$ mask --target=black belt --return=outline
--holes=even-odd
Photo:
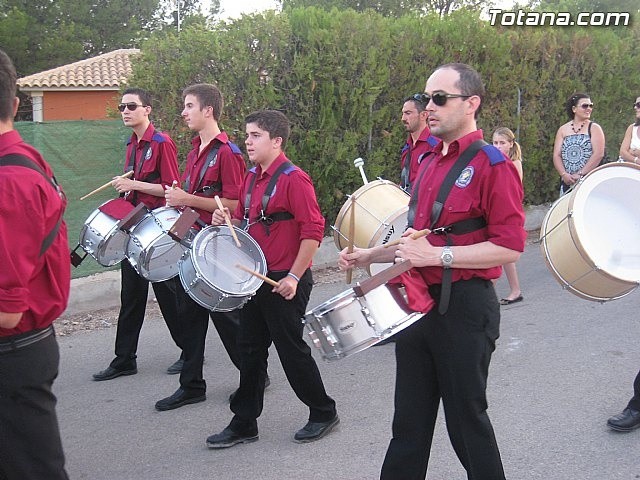
[[[8,337],[0,337],[0,353],[8,353],[28,346],[38,342],[54,334],[54,327],[51,325],[44,329],[15,335]]]

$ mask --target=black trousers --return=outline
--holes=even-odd
[[[628,404],[628,408],[638,411],[640,411],[640,371],[639,371],[634,381],[634,386],[633,384],[634,391],[634,395],[631,399]]]
[[[384,480],[423,480],[426,475],[435,424],[441,397],[443,402],[447,429],[451,443],[470,480],[500,480],[505,478],[499,452],[491,423],[487,414],[486,389],[489,363],[499,332],[500,311],[493,285],[490,281],[475,279],[456,282],[452,285],[449,307],[446,315],[440,315],[436,307],[421,319],[396,335],[396,358],[397,364],[393,434],[383,465],[380,478]],[[437,303],[439,299],[439,286],[429,288]]]
[[[52,385],[58,374],[59,360],[59,348],[54,334],[44,339],[20,349],[0,354],[0,480],[69,480],[64,467],[65,461],[55,408],[57,400],[52,391]]]
[[[295,297],[291,300],[286,300],[280,295],[272,292],[273,287],[265,283],[259,289],[256,294],[240,311],[240,320],[239,347],[241,356],[240,385],[231,404],[231,410],[235,414],[230,426],[236,432],[257,431],[257,420],[263,409],[264,386],[267,369],[268,349],[273,341],[287,378],[296,395],[310,410],[309,421],[318,422],[330,421],[336,414],[335,401],[327,395],[317,364],[311,354],[311,349],[303,338],[303,325],[302,321],[313,285],[312,273],[309,268],[300,279]],[[283,278],[287,272],[271,272],[268,276],[277,281]]]
[[[116,369],[121,370],[136,368],[137,349],[139,337],[145,315],[148,295],[149,281],[137,273],[128,260],[122,260],[121,265],[121,305],[118,320],[115,345],[115,357],[110,366]],[[179,283],[179,279],[175,277],[163,282],[154,282],[152,285],[159,307],[175,343],[181,348],[181,341],[177,334],[180,330],[176,299],[176,282]]]
[[[181,388],[193,394],[206,392],[206,383],[203,377],[203,366],[205,347],[205,343],[210,317],[232,362],[239,370],[240,366],[240,355],[238,349],[237,341],[239,326],[239,310],[228,312],[213,312],[199,305],[186,293],[179,279],[176,283],[176,294],[179,322],[178,331],[176,335],[180,340],[184,362],[180,377]]]

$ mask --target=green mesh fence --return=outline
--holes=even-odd
[[[44,123],[18,122],[14,125],[25,141],[37,148],[52,167],[57,179],[62,186],[68,198],[68,204],[65,215],[69,233],[69,245],[72,250],[77,245],[81,228],[92,212],[102,203],[117,196],[117,192],[111,187],[81,201],[80,197],[106,183],[114,176],[122,173],[125,154],[125,143],[131,134],[131,130],[118,121],[69,121]],[[88,256],[78,268],[72,267],[73,279],[108,270],[99,264],[92,257]]]

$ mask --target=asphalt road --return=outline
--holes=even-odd
[[[243,479],[278,480],[361,480],[377,478],[390,436],[395,361],[393,344],[372,348],[328,364],[315,352],[328,392],[337,402],[341,423],[333,433],[316,443],[294,444],[292,434],[306,423],[307,410],[291,391],[273,350],[269,370],[272,382],[265,395],[265,409],[259,421],[260,441],[215,452],[206,448],[205,437],[224,429],[231,417],[227,401],[239,378],[212,327],[208,336],[205,369],[208,391],[208,401],[167,412],[156,412],[154,402],[174,392],[178,385],[178,377],[165,374],[165,370],[179,355],[161,318],[150,317],[142,330],[138,355],[139,374],[104,382],[93,382],[90,375],[106,367],[112,357],[115,328],[80,333],[60,338],[61,360],[60,375],[55,385],[62,436],[70,479],[112,480]],[[632,393],[632,382],[640,366],[638,292],[604,305],[583,300],[561,289],[547,269],[536,245],[529,245],[518,264],[525,301],[503,308],[501,334],[491,366],[488,391],[490,413],[509,480],[627,480],[640,478],[640,430],[625,434],[610,431],[605,424],[607,417],[622,410]],[[435,480],[462,480],[467,477],[452,451],[442,415],[438,422],[427,478]],[[316,285],[309,306],[314,307],[347,288],[338,274],[335,281]],[[508,293],[504,277],[497,285],[499,297]]]

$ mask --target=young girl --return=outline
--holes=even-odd
[[[514,133],[508,128],[504,127],[500,127],[493,133],[493,145],[511,159],[519,174],[521,182],[523,177],[522,157],[520,145],[516,142]],[[518,302],[523,300],[515,263],[509,263],[504,265],[504,269],[510,288],[510,294],[500,300],[500,305],[507,305]]]

